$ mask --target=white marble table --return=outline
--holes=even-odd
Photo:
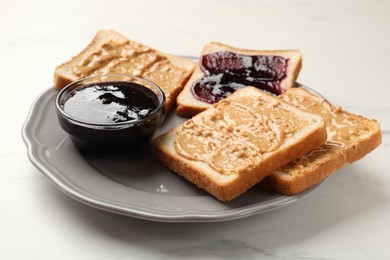
[[[389,148],[390,136],[390,90],[387,78],[390,71],[389,1],[271,1],[95,1],[6,1],[1,1],[0,16],[0,69],[1,73],[0,98],[1,127],[0,144],[0,259],[181,259],[185,257],[192,259],[390,259],[390,171]],[[151,222],[105,212],[77,202],[56,189],[28,160],[20,131],[31,104],[38,94],[52,86],[53,72],[55,66],[67,60],[83,48],[99,28],[112,28],[131,38],[171,53],[198,55],[202,46],[210,41],[219,41],[243,48],[265,49],[298,48],[303,52],[304,62],[299,81],[320,92],[335,104],[342,105],[345,109],[380,121],[383,133],[383,145],[362,160],[339,171],[328,179],[320,189],[305,199],[282,209],[238,220],[218,223],[179,224]]]

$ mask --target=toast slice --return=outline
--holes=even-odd
[[[153,140],[153,145],[156,157],[160,161],[170,169],[211,194],[221,201],[230,201],[246,191],[275,170],[281,166],[321,145],[326,139],[326,132],[323,119],[319,116],[304,112],[282,101],[270,93],[258,89],[254,87],[248,87],[236,91],[227,98],[182,124]]]
[[[317,114],[324,118],[328,135],[327,141],[322,145],[305,155],[278,169],[264,180],[263,183],[273,190],[285,195],[295,195],[318,183],[338,169],[347,164],[352,163],[360,159],[373,150],[381,144],[381,135],[380,126],[377,121],[368,119],[345,111],[339,107],[335,107],[327,101],[303,88],[295,88],[290,90],[278,97],[302,110]]]
[[[190,117],[210,107],[214,103],[226,97],[237,89],[247,86],[254,86],[271,92],[275,94],[280,94],[293,87],[300,71],[302,64],[302,60],[301,53],[297,50],[270,50],[266,51],[258,50],[247,50],[237,48],[220,43],[213,42],[204,46],[200,59],[196,67],[194,72],[177,99],[177,114],[184,117]]]
[[[178,95],[189,78],[195,67],[194,62],[188,59],[165,53],[136,42],[130,40],[126,37],[112,30],[99,30],[90,44],[79,54],[56,68],[54,76],[54,84],[57,89],[61,89],[68,84],[78,79],[90,76],[113,73],[128,74],[145,78],[153,82],[162,88],[166,96],[166,109],[169,110],[174,104]]]

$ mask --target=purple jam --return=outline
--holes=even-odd
[[[192,86],[192,92],[196,99],[212,104],[215,103],[227,97],[236,90],[248,86],[253,86],[268,91],[277,95],[281,94],[283,91],[281,83],[287,76],[288,59],[280,56],[274,56],[270,55],[264,56],[262,55],[254,56],[238,54],[230,52],[216,52],[208,54],[202,56],[200,63],[200,70],[204,73],[204,77],[194,82]]]
[[[153,91],[148,88],[138,84],[129,82],[120,82],[112,81],[110,82],[103,82],[90,84],[74,90],[69,94],[69,96],[62,106],[65,112],[80,120],[93,123],[100,123],[104,124],[125,122],[135,120],[139,120],[144,118],[158,107],[158,97]]]
[[[159,102],[159,98],[154,91],[145,86],[132,82],[111,81],[107,82],[98,82],[90,84],[74,89],[67,93],[59,103],[60,107],[66,112],[67,116],[63,116],[61,112],[57,111],[58,118],[60,126],[68,133],[72,141],[80,148],[84,150],[95,151],[105,151],[111,153],[136,149],[141,145],[147,143],[153,136],[156,130],[161,124],[164,118],[164,103]]]

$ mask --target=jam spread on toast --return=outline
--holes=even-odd
[[[217,102],[225,98],[231,94],[236,90],[248,86],[253,86],[270,92],[278,95],[284,92],[280,84],[287,76],[287,71],[289,59],[280,56],[268,55],[257,55],[251,56],[225,51],[204,54],[201,58],[199,66],[204,76],[192,84],[192,94],[199,100],[212,104]]]

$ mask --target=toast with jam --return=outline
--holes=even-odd
[[[286,90],[294,86],[302,65],[302,58],[301,53],[297,50],[272,50],[266,51],[241,49],[215,42],[212,42],[204,46],[197,66],[191,77],[180,94],[177,99],[177,114],[186,117],[190,117],[210,107],[215,103],[228,96],[238,89],[248,86],[253,86],[270,92],[277,95],[284,93]]]
[[[238,90],[228,97],[222,100],[175,128],[153,140],[153,147],[157,159],[173,171],[211,194],[221,201],[230,201],[246,191],[264,178],[283,165],[303,155],[324,143],[327,137],[324,122],[320,116],[302,111],[267,92],[253,87],[246,87]]]
[[[293,88],[279,96],[280,99],[304,111],[319,115],[324,119],[328,136],[326,142],[303,156],[293,160],[288,164],[278,169],[264,179],[263,184],[280,193],[286,195],[295,195],[318,183],[337,170],[346,165],[354,162],[360,159],[373,150],[381,144],[381,133],[379,123],[375,120],[371,120],[361,116],[353,114],[333,105],[329,102],[303,88]]]
[[[168,110],[174,105],[177,96],[180,92],[189,78],[195,67],[194,62],[185,58],[165,53],[142,44],[131,40],[124,36],[112,30],[99,30],[90,44],[80,53],[70,60],[57,67],[54,74],[54,84],[57,89],[61,89],[68,84],[79,79],[86,77],[105,74],[124,74],[141,77],[150,80],[159,86],[164,92],[166,96],[166,110]]]

